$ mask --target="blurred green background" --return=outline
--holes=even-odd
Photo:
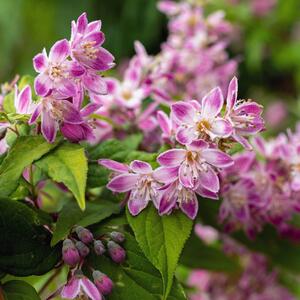
[[[103,20],[103,30],[106,36],[105,46],[115,55],[117,64],[133,54],[133,40],[140,40],[146,47],[149,53],[157,53],[160,48],[160,43],[167,38],[167,18],[156,9],[157,0],[27,0],[0,0],[0,82],[11,80],[17,72],[21,75],[34,73],[32,66],[32,57],[44,47],[48,50],[56,40],[70,36],[70,22],[78,17],[82,12],[87,11],[90,20],[99,19]],[[230,55],[239,59],[240,94],[245,97],[254,98],[266,104],[277,100],[281,100],[288,104],[291,115],[291,123],[300,118],[300,105],[296,101],[300,94],[300,0],[279,0],[272,10],[265,15],[261,16],[255,15],[251,9],[251,0],[235,0],[233,5],[233,0],[210,0],[205,12],[224,9],[228,18],[237,28],[230,46]]]

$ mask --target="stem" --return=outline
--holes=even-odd
[[[58,276],[62,269],[63,268],[59,268],[54,271],[54,272],[48,279],[41,288],[38,293],[38,295],[40,295],[44,292],[54,279]]]

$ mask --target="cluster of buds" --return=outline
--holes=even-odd
[[[71,267],[69,279],[61,293],[62,297],[69,299],[73,299],[82,294],[86,295],[94,300],[101,299],[101,295],[107,295],[111,293],[113,286],[112,280],[105,274],[97,270],[93,270],[92,276],[94,281],[94,283],[84,276],[80,268],[84,265],[84,260],[92,250],[96,255],[100,256],[107,252],[110,258],[117,263],[122,263],[125,259],[126,254],[124,249],[118,244],[124,242],[125,238],[122,233],[114,231],[101,237],[101,239],[94,239],[93,234],[88,229],[81,226],[76,226],[73,233],[69,238],[64,240],[62,250],[62,254],[64,263]]]
[[[233,165],[234,161],[226,152],[225,146],[236,141],[249,150],[251,146],[245,137],[255,134],[264,128],[264,123],[261,115],[263,107],[252,101],[237,100],[237,79],[233,78],[228,87],[226,105],[224,105],[224,98],[220,88],[215,88],[199,101],[181,101],[171,105],[171,115],[170,119],[164,113],[160,112],[160,122],[164,132],[164,138],[169,133],[168,140],[172,142],[173,149],[165,151],[158,156],[157,161],[161,166],[155,170],[146,162],[134,160],[129,166],[112,160],[102,159],[98,162],[105,167],[113,171],[114,175],[113,179],[108,183],[107,188],[115,192],[128,192],[128,207],[131,214],[136,215],[147,206],[151,200],[161,215],[171,213],[173,209],[179,208],[189,217],[193,219],[197,216],[198,206],[197,194],[206,198],[217,199],[220,188],[220,184],[218,175],[220,171]]]
[[[255,252],[252,252],[226,235],[220,236],[218,232],[214,232],[215,240],[219,240],[218,235],[223,243],[224,251],[228,256],[238,260],[240,267],[238,277],[236,273],[226,273],[214,272],[202,269],[194,269],[189,276],[187,283],[189,287],[193,288],[193,292],[189,292],[189,300],[238,300],[242,299],[253,300],[265,300],[269,299],[276,300],[296,300],[280,282],[278,274],[275,269],[271,269],[266,257]],[[201,232],[201,239],[204,233],[210,232],[209,236],[215,229],[198,224],[197,231]],[[204,234],[204,240],[205,242],[208,234]]]
[[[268,223],[274,225],[278,231],[293,239],[299,240],[300,236],[300,232],[291,223],[294,214],[300,213],[300,173],[299,169],[300,159],[300,129],[298,125],[296,132],[293,133],[289,130],[287,134],[280,134],[274,139],[267,141],[260,137],[256,137],[253,141],[258,154],[257,156],[252,152],[246,152],[235,155],[234,158],[235,164],[221,173],[222,182],[221,195],[223,199],[220,211],[220,221],[225,223],[225,228],[230,232],[241,228],[245,230],[249,237],[253,237],[256,233],[262,229],[264,224]]]

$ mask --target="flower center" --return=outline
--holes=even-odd
[[[201,121],[197,123],[197,128],[200,133],[206,132],[206,131],[211,129],[212,127],[209,121],[204,119],[202,120]]]
[[[132,92],[129,90],[123,90],[122,93],[122,97],[127,101],[131,99],[132,97]]]
[[[84,55],[88,57],[90,59],[96,59],[97,57],[98,48],[97,50],[94,46],[96,42],[94,41],[88,41],[90,42],[85,42],[81,44],[82,50],[83,48]]]

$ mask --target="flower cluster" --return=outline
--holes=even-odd
[[[86,295],[93,300],[101,300],[103,295],[107,295],[111,293],[113,286],[113,282],[108,276],[97,270],[92,269],[93,273],[92,274],[94,281],[94,283],[84,276],[81,269],[84,264],[84,260],[89,254],[92,248],[96,255],[103,255],[107,251],[112,260],[117,263],[122,263],[125,259],[125,250],[118,244],[124,242],[125,238],[122,233],[114,231],[107,235],[102,236],[101,239],[94,239],[93,234],[87,229],[77,225],[74,229],[74,234],[64,240],[62,250],[63,259],[66,264],[71,267],[68,278],[68,281],[63,288],[58,289],[64,299],[73,299],[78,296],[82,295]]]
[[[265,300],[269,299],[276,300],[293,300],[295,299],[284,286],[281,285],[276,270],[270,268],[267,258],[260,254],[250,251],[238,243],[227,236],[222,236],[224,250],[227,255],[237,260],[241,268],[239,275],[232,273],[226,273],[214,272],[202,269],[195,269],[190,273],[187,284],[193,290],[189,295],[189,300],[241,300]],[[197,224],[201,228],[201,232],[208,232],[211,238],[213,228]],[[218,239],[216,231],[214,237]]]
[[[236,141],[250,149],[250,145],[245,136],[257,133],[263,129],[263,121],[261,117],[262,107],[253,101],[237,101],[237,79],[233,78],[229,85],[225,110],[223,94],[220,88],[215,88],[199,101],[182,101],[174,103],[171,107],[171,120],[161,111],[158,119],[164,131],[164,137],[173,141],[173,148],[160,154],[156,160],[161,166],[155,170],[146,162],[134,160],[129,166],[111,160],[103,159],[98,162],[114,172],[114,177],[106,187],[114,192],[128,192],[128,206],[131,213],[136,216],[151,200],[161,215],[170,213],[175,207],[180,207],[183,212],[192,219],[196,218],[198,207],[197,194],[208,198],[217,199],[220,186],[218,174],[220,169],[225,169],[233,165],[233,159],[224,151],[224,145]]]
[[[114,66],[114,57],[106,50],[102,46],[105,39],[103,32],[100,31],[101,27],[101,21],[88,22],[85,12],[78,18],[77,22],[72,21],[72,32],[70,40],[63,39],[58,41],[53,45],[48,54],[45,49],[33,58],[34,69],[39,73],[34,82],[34,88],[36,93],[40,98],[37,103],[32,101],[30,85],[26,85],[19,93],[16,88],[15,97],[16,113],[21,114],[30,115],[29,124],[38,123],[39,116],[41,116],[41,131],[45,138],[50,142],[54,142],[59,128],[62,134],[71,141],[76,142],[87,139],[92,141],[94,138],[94,132],[93,120],[88,119],[90,115],[97,110],[101,106],[94,100],[98,95],[107,94],[107,85],[99,73],[108,70]],[[83,107],[83,101],[86,94],[91,101],[90,103]]]
[[[299,150],[300,142],[300,130],[299,126],[294,134],[290,131],[286,134],[279,134],[277,138],[267,141],[260,137],[256,137],[254,140],[255,147],[258,152],[257,156],[252,152],[246,152],[234,155],[235,164],[231,167],[221,172],[222,183],[221,194],[223,200],[220,211],[220,221],[225,223],[228,231],[235,230],[239,228],[243,228],[251,238],[256,232],[260,231],[265,223],[271,223],[281,232],[287,234],[292,238],[299,238],[299,232],[289,224],[294,214],[300,211],[299,193],[300,189],[300,174],[299,170],[300,154]]]

